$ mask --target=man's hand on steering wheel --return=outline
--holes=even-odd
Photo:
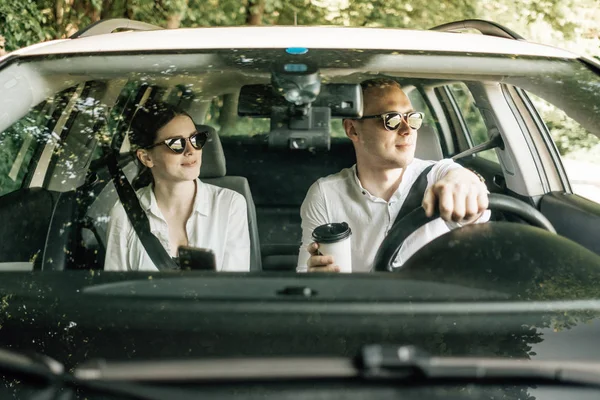
[[[439,208],[440,216],[444,221],[451,222],[471,223],[478,219],[488,207],[488,192],[486,186],[477,175],[465,168],[458,168],[450,171],[441,179],[431,186],[425,193],[422,205],[428,218],[433,215],[437,204]]]

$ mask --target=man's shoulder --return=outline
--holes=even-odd
[[[420,173],[426,169],[431,166],[434,166],[440,162],[441,161],[426,160],[414,158],[410,165],[410,166],[416,173]]]
[[[317,179],[310,187],[305,198],[304,203],[309,203],[320,202],[329,197],[330,199],[348,192],[352,186],[355,178],[355,166],[343,169],[339,172]]]
[[[410,165],[410,169],[412,170],[413,174],[417,175],[421,173],[431,166],[434,173],[438,170],[444,170],[449,168],[452,169],[461,166],[451,159],[444,159],[435,161],[431,160],[424,160],[415,158]]]
[[[338,185],[343,184],[347,182],[351,182],[354,178],[355,174],[355,166],[351,166],[353,167],[345,168],[338,172],[324,177],[319,178],[316,183],[322,187],[329,187]]]
[[[414,159],[410,166],[410,172],[411,180],[417,180],[420,175],[428,169],[427,178],[428,184],[430,185],[445,176],[448,171],[457,168],[462,168],[462,166],[451,159],[444,159],[436,161],[428,160]]]

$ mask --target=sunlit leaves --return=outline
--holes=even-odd
[[[231,26],[247,24],[249,15],[260,14],[262,25],[314,25],[331,24],[351,26],[390,27],[425,29],[447,22],[472,18],[491,19],[535,40],[545,39],[544,43],[562,45],[565,41],[582,38],[596,40],[599,36],[596,24],[600,10],[597,0],[494,0],[483,2],[471,0],[450,0],[442,2],[414,2],[403,0],[247,0],[114,0],[110,1],[94,0],[66,0],[57,2],[50,0],[5,0],[0,3],[0,36],[5,36],[7,51],[44,40],[63,37],[101,18],[132,18],[165,27]]]
[[[587,150],[594,149],[600,150],[600,139],[587,131],[581,125],[571,118],[563,111],[544,100],[532,94],[528,94],[546,125],[561,155],[567,155],[579,150]],[[584,154],[588,152],[585,152],[581,155],[586,158]]]
[[[0,3],[0,36],[3,36],[5,40],[5,49],[9,52],[21,47],[31,44],[51,39],[55,37],[55,30],[48,24],[49,18],[42,8],[32,0],[2,0]]]

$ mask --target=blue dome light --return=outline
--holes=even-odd
[[[300,55],[305,54],[309,51],[308,50],[307,48],[299,47],[289,47],[291,48],[287,48],[286,51],[288,54],[295,55]]]

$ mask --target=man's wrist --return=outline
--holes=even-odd
[[[481,182],[485,184],[486,182],[485,178],[480,174],[478,172],[471,168],[464,168],[466,169],[473,173]]]

